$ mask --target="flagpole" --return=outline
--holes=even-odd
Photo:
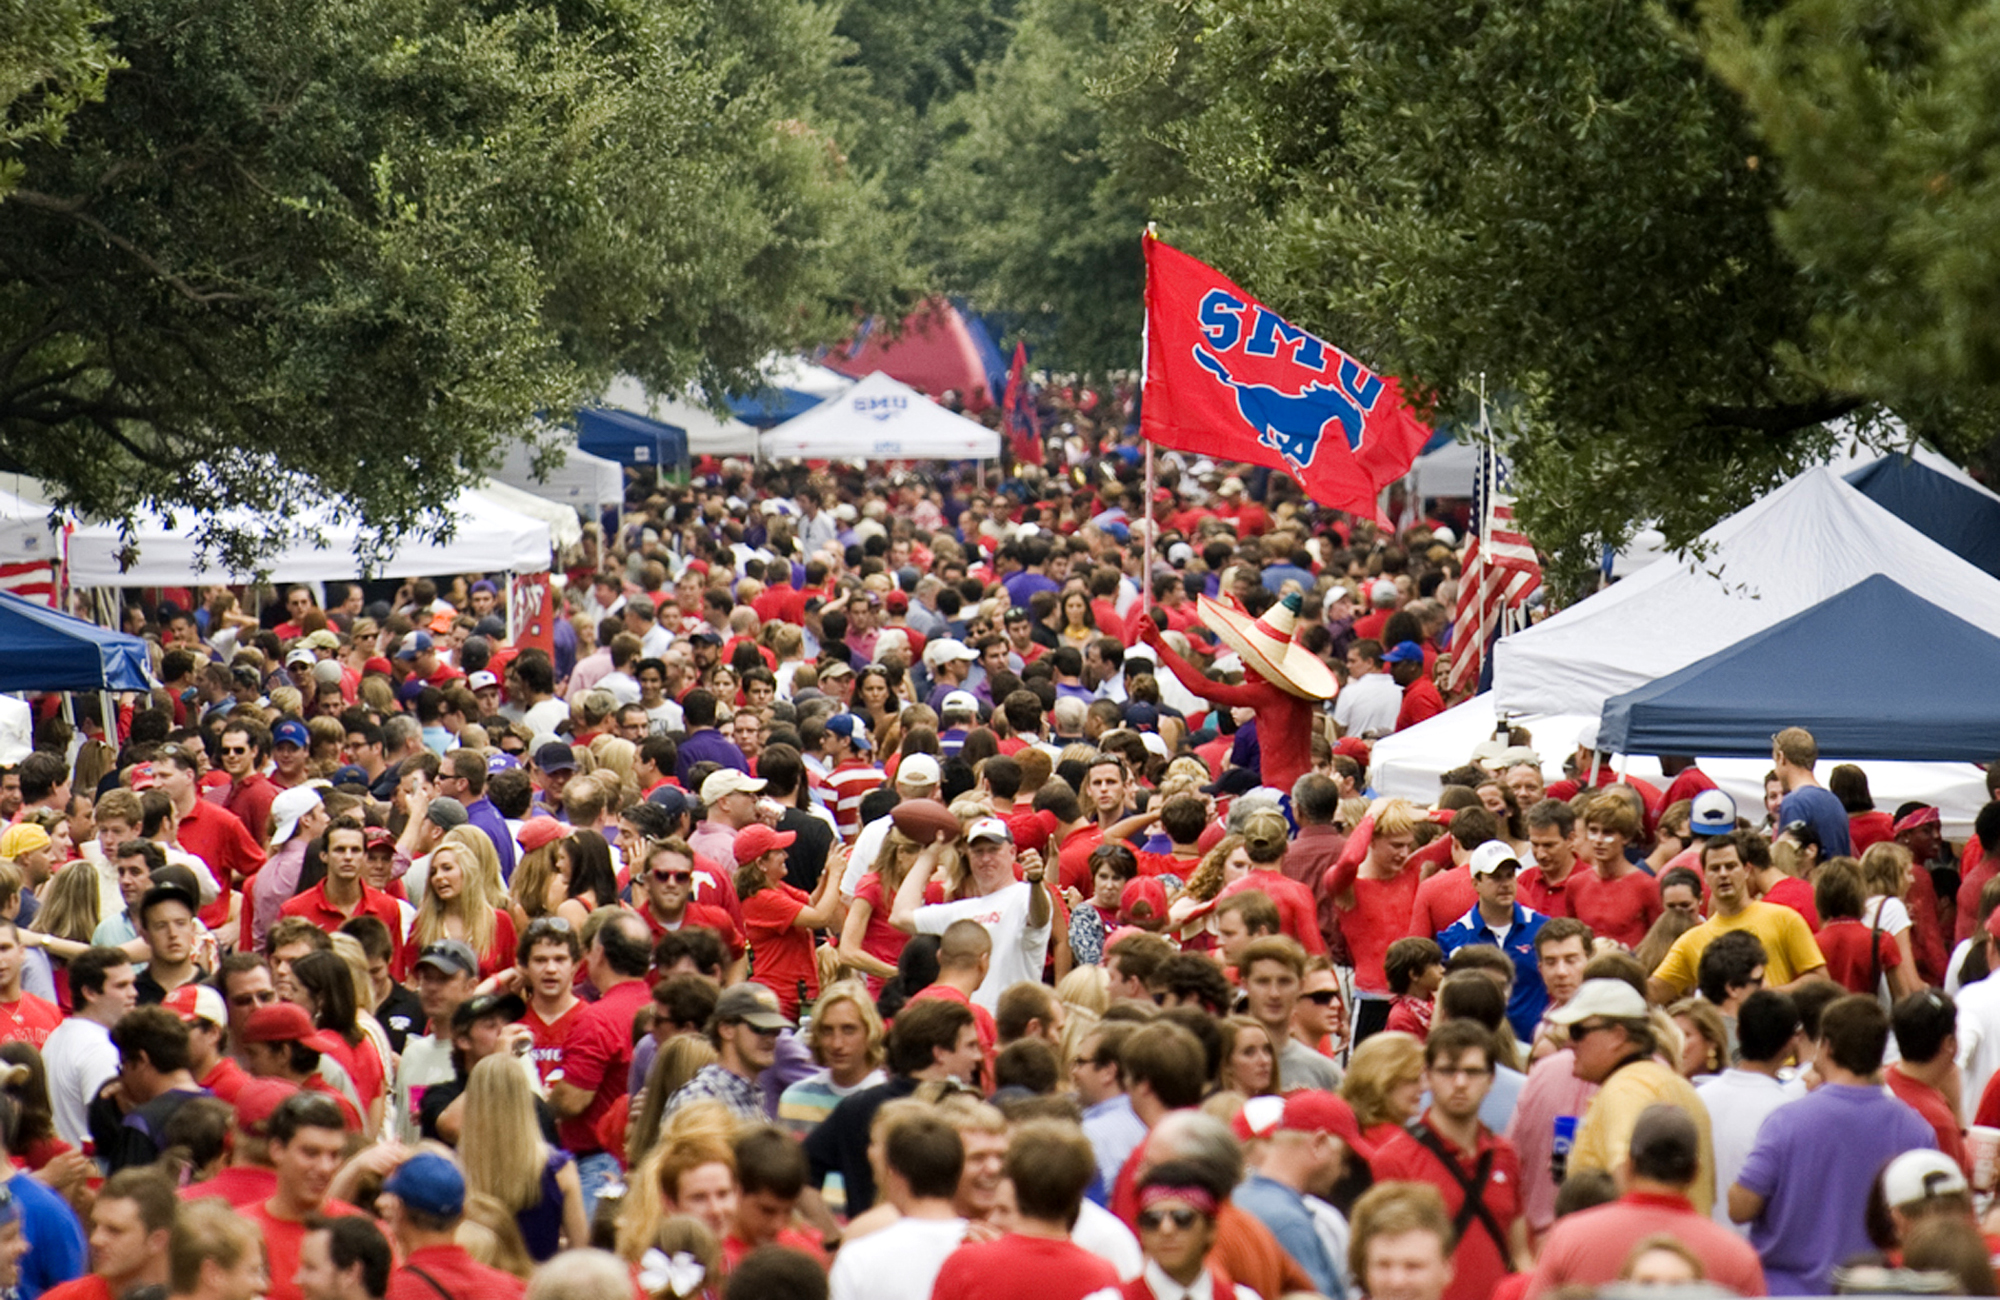
[[[1142,429],[1142,442],[1144,446],[1144,534],[1145,560],[1140,586],[1141,601],[1149,602],[1156,545],[1155,518],[1155,467],[1153,442],[1145,437]],[[1141,385],[1140,390],[1142,406],[1145,392],[1149,343],[1150,312],[1142,313]],[[1149,222],[1142,237],[1142,262],[1145,241],[1156,237],[1154,222]]]

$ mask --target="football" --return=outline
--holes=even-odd
[[[891,812],[893,823],[897,830],[919,845],[927,846],[935,842],[940,832],[954,841],[962,831],[959,819],[942,803],[932,798],[901,801]]]

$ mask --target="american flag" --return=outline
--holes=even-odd
[[[1508,613],[1517,611],[1542,582],[1542,572],[1536,550],[1515,524],[1510,469],[1506,458],[1492,449],[1490,429],[1482,418],[1481,470],[1474,485],[1474,529],[1465,558],[1452,639],[1454,657],[1447,685],[1451,693],[1465,695],[1479,689],[1488,647],[1508,628]]]

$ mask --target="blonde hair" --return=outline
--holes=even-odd
[[[1870,846],[1861,856],[1859,866],[1869,896],[1887,896],[1900,898],[1910,883],[1910,869],[1914,860],[1911,850],[1902,844],[1891,841],[1883,841]]]
[[[679,1033],[660,1046],[643,1082],[640,1097],[636,1100],[628,1132],[627,1167],[637,1167],[654,1148],[660,1136],[661,1118],[666,1102],[700,1070],[718,1059],[718,1051],[704,1035]]]
[[[553,914],[548,904],[548,886],[558,875],[557,856],[561,849],[561,838],[520,856],[510,882],[509,895],[513,904],[528,921]]]
[[[665,1289],[654,1293],[654,1300],[692,1300],[701,1295],[721,1294],[721,1253],[719,1245],[706,1225],[691,1215],[669,1215],[660,1222],[649,1245],[670,1256],[684,1252],[696,1259],[703,1267],[703,1281],[692,1290],[684,1293]]]
[[[419,950],[446,937],[446,917],[455,911],[462,923],[465,943],[483,960],[497,937],[497,918],[491,899],[500,879],[499,859],[491,841],[480,829],[464,824],[449,831],[434,852],[430,870],[435,876],[438,855],[450,852],[458,863],[461,880],[460,893],[448,904],[442,901],[434,888],[426,888],[414,922],[412,938]]]
[[[88,945],[99,922],[99,886],[96,868],[90,861],[81,859],[59,870],[45,887],[40,909],[31,928],[46,935]],[[0,860],[0,864],[15,873],[18,889],[19,869],[12,861]]]
[[[489,1196],[513,1214],[530,1209],[542,1200],[541,1180],[550,1154],[540,1135],[532,1091],[518,1062],[507,1053],[487,1057],[473,1067],[466,1086],[462,1133],[458,1147],[468,1191]]]
[[[1057,983],[1055,990],[1057,998],[1073,1012],[1086,1010],[1100,1017],[1109,1007],[1109,972],[1100,964],[1084,964],[1074,968]]]
[[[1394,1088],[1414,1077],[1421,1078],[1425,1067],[1425,1049],[1422,1041],[1410,1034],[1398,1031],[1384,1031],[1373,1035],[1356,1047],[1341,1087],[1341,1094],[1354,1110],[1357,1121],[1364,1129],[1383,1122],[1402,1122],[1410,1117],[1393,1115],[1389,1108],[1389,1097]]]
[[[463,1218],[454,1233],[455,1242],[478,1263],[514,1276],[524,1281],[531,1277],[535,1269],[535,1263],[528,1251],[512,1212],[494,1198],[468,1190],[463,1209]]]
[[[1246,843],[1244,836],[1231,834],[1218,841],[1189,876],[1182,892],[1184,896],[1206,901],[1218,896],[1224,883],[1224,864],[1232,853]]]
[[[845,1003],[852,1006],[861,1020],[867,1037],[866,1062],[871,1070],[881,1065],[885,1054],[885,1029],[879,1013],[864,984],[859,979],[846,979],[825,986],[813,1009],[807,1044],[816,1063],[822,1064],[818,1039],[824,1011],[831,1005]]]
[[[1405,799],[1388,799],[1375,812],[1373,833],[1377,837],[1414,834],[1419,821],[1423,819],[1415,804]]]

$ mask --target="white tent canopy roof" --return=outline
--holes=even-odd
[[[616,505],[623,500],[623,471],[617,463],[581,450],[572,443],[564,449],[563,463],[549,471],[546,481],[537,481],[532,471],[533,447],[525,442],[510,443],[504,463],[493,474],[494,481],[543,499],[595,514],[601,507]]]
[[[1420,500],[1424,498],[1471,498],[1480,466],[1480,450],[1477,445],[1453,439],[1431,452],[1418,457],[1411,466],[1411,474],[1415,481],[1414,496]]]
[[[50,561],[59,558],[56,538],[50,527],[50,511],[49,506],[0,490],[0,565]]]
[[[458,526],[450,541],[411,539],[386,553],[374,569],[375,576],[396,577],[477,572],[540,572],[551,564],[551,531],[548,522],[517,513],[473,491],[466,491],[447,510]],[[138,554],[130,567],[121,569],[118,558],[127,545],[117,525],[98,523],[79,526],[70,537],[70,581],[73,586],[156,586],[250,582],[256,575],[229,571],[212,556],[200,556],[186,516],[172,529],[157,517],[142,515],[132,543]],[[362,537],[359,524],[310,515],[296,522],[273,520],[246,511],[236,520],[244,527],[267,529],[282,536],[284,544],[265,564],[268,580],[305,582],[350,580],[361,576],[362,565],[355,551]],[[315,529],[323,534],[323,545],[308,536]]]
[[[998,457],[1001,446],[998,432],[948,410],[884,373],[874,372],[842,394],[765,433],[763,440],[763,455],[776,459],[917,459],[960,460]]]
[[[473,491],[476,495],[514,513],[543,521],[549,526],[551,542],[558,550],[577,545],[582,538],[582,522],[575,509],[502,482],[489,481]]]
[[[1606,699],[1676,671],[1826,599],[1874,573],[1887,574],[1916,594],[1981,627],[2000,627],[2000,582],[1932,541],[1846,483],[1833,469],[1821,467],[1807,472],[1702,534],[1711,551],[1706,559],[1663,560],[1525,631],[1505,637],[1496,645],[1493,697],[1497,706],[1517,713],[1598,716]]]
[[[651,394],[637,378],[622,376],[612,382],[603,399],[606,406],[624,410],[681,428],[687,433],[689,456],[733,456],[754,457],[758,451],[758,430],[735,417],[719,417],[692,397],[680,399]],[[842,387],[850,383],[842,379]]]
[[[1439,794],[1439,774],[1469,762],[1475,746],[1494,735],[1496,720],[1493,693],[1487,692],[1374,744],[1370,780],[1376,794],[1411,799],[1428,806]],[[1972,764],[1948,762],[1857,761],[1822,755],[1817,770],[1823,774],[1842,761],[1855,761],[1866,772],[1876,807],[1891,810],[1909,800],[1936,804],[1949,834],[1966,835],[1979,809],[1987,802],[1982,769]],[[1546,781],[1563,778],[1562,761],[1576,751],[1578,736],[1597,723],[1594,715],[1516,715],[1511,722],[1530,730]],[[1763,777],[1770,765],[1766,759],[1701,758],[1697,766],[1736,801],[1738,814],[1757,824],[1763,817]],[[1656,757],[1631,756],[1625,771],[1664,788],[1666,783]]]

